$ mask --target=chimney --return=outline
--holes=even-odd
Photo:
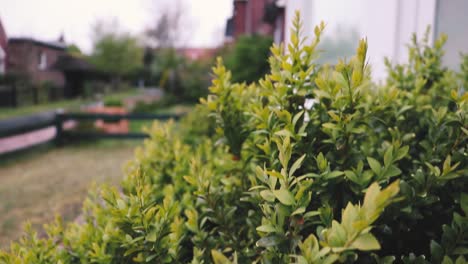
[[[59,37],[58,40],[59,43],[63,43],[64,45],[65,41],[65,37],[63,32],[62,32]]]

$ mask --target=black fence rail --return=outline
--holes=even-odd
[[[105,122],[118,122],[122,120],[137,121],[148,120],[168,120],[170,119],[177,120],[183,115],[163,114],[112,114],[90,113],[68,113],[46,112],[38,114],[6,120],[0,120],[0,140],[10,137],[36,131],[42,129],[55,127],[55,136],[47,142],[53,141],[58,145],[62,145],[71,140],[106,139],[141,139],[149,137],[147,133],[139,132],[115,133],[107,133],[96,130],[84,130],[64,129],[64,124],[69,121],[81,122],[101,120]],[[38,144],[35,144],[28,147],[33,147]],[[40,144],[46,142],[37,142]]]
[[[43,113],[37,114],[29,116],[25,116],[6,120],[0,120],[0,138],[8,137],[33,131],[48,127],[57,125],[57,114],[54,112],[45,112]]]

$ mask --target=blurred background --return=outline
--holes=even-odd
[[[79,210],[91,182],[115,184],[122,178],[122,164],[133,156],[133,150],[147,135],[143,129],[156,119],[177,118],[191,110],[199,98],[207,95],[211,80],[211,68],[217,56],[221,56],[232,73],[234,81],[254,82],[270,70],[267,60],[271,43],[288,43],[291,23],[296,9],[301,12],[303,23],[303,34],[310,39],[313,35],[314,26],[324,20],[326,29],[320,45],[322,52],[319,62],[334,64],[340,58],[351,58],[360,38],[367,38],[369,44],[368,57],[375,82],[385,79],[385,57],[394,63],[405,63],[408,58],[407,47],[413,32],[432,46],[435,38],[442,33],[448,34],[443,64],[457,71],[460,64],[460,52],[468,52],[468,17],[464,13],[468,8],[468,1],[460,0],[275,0],[88,0],[74,1],[52,0],[0,0],[0,247],[19,236],[22,222],[29,219],[36,227],[51,219],[56,212],[68,219],[79,218]]]

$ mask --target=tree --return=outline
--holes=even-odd
[[[189,19],[183,1],[179,0],[175,0],[171,5],[165,4],[159,0],[153,0],[154,7],[154,11],[160,14],[154,21],[152,26],[148,28],[145,32],[149,45],[161,49],[173,48],[182,45],[185,40],[186,35],[190,31],[186,29],[194,23],[188,23]]]
[[[142,66],[144,50],[139,44],[138,39],[130,34],[119,30],[115,22],[111,24],[107,24],[100,22],[95,25],[94,32],[94,46],[91,58],[91,61],[98,69],[111,75],[114,83],[119,84],[121,78]]]
[[[75,56],[79,57],[83,56],[83,54],[81,50],[78,46],[74,44],[69,44],[71,45],[68,45],[66,49],[67,53],[73,56]]]

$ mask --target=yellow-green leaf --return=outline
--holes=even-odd
[[[229,264],[232,262],[229,259],[220,252],[216,250],[212,250],[211,252],[214,264]]]
[[[294,196],[292,195],[290,191],[283,189],[279,190],[274,190],[273,193],[278,200],[283,204],[286,205],[293,205],[295,202]]]
[[[375,237],[372,234],[368,233],[366,234],[361,235],[351,244],[351,248],[354,248],[363,251],[378,250],[381,248],[379,243]]]

